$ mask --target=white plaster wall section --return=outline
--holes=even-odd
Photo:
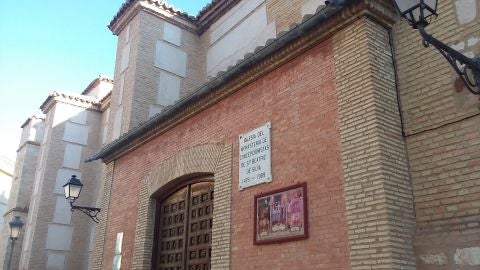
[[[88,126],[81,125],[67,122],[65,125],[63,140],[69,142],[75,143],[83,145],[87,145],[88,140],[88,136],[89,130]]]
[[[468,266],[480,266],[480,247],[471,247],[469,248],[457,249],[455,254],[454,257],[455,262],[457,265]]]
[[[456,0],[455,3],[457,18],[459,24],[465,24],[471,22],[476,19],[477,13],[476,0]]]
[[[44,132],[42,140],[42,144],[45,144],[48,138],[50,127],[52,125],[50,125],[52,117],[50,112],[46,117],[45,122]]]
[[[315,14],[317,9],[320,5],[325,5],[325,0],[306,0],[308,1],[304,1],[304,2],[301,9],[302,15],[302,17],[307,14]]]
[[[214,43],[243,20],[259,6],[265,2],[264,0],[249,0],[245,1],[242,1],[236,5],[230,10],[225,14],[210,27],[211,32],[210,35],[210,45]]]
[[[276,35],[276,28],[275,23],[267,24],[267,16],[265,4],[262,4],[252,13],[236,27],[232,29],[227,33],[212,46],[210,48],[207,53],[207,76],[215,76],[220,71],[226,70],[228,66],[233,65],[247,53],[254,51],[255,47],[262,45],[270,38],[274,38]]]
[[[54,114],[53,127],[57,126],[57,125],[69,120],[74,123],[81,124],[86,124],[87,117],[87,113],[85,109],[83,108],[78,107],[61,103],[57,103]]]
[[[61,253],[57,251],[57,252],[52,251],[48,251],[47,260],[47,269],[50,270],[62,270],[64,269],[65,259],[65,255],[63,252]]]
[[[46,249],[67,251],[70,250],[73,231],[73,227],[68,225],[54,224],[49,224],[48,227],[46,246]]]
[[[119,105],[122,104],[124,91],[125,75],[124,73],[120,75],[119,83],[119,87],[118,102]]]
[[[89,252],[93,251],[94,240],[95,226],[94,227],[93,223],[89,223],[89,239],[88,250]]]
[[[108,108],[104,111],[103,116],[103,118],[102,123],[103,121],[102,130],[102,145],[106,143],[107,142],[107,138],[109,123],[110,108]]]
[[[181,78],[177,76],[170,74],[166,72],[161,72],[159,78],[159,86],[157,92],[157,104],[165,106],[172,105],[180,98],[180,94]]]
[[[41,142],[43,139],[44,132],[45,126],[45,122],[42,120],[38,120],[33,124],[33,128],[35,129],[35,136],[33,140],[33,141],[37,142]]]
[[[182,31],[181,28],[167,22],[163,22],[163,40],[177,46],[181,46]]]
[[[92,256],[93,247],[94,243],[94,234],[95,230],[94,225],[91,224],[93,223],[90,223],[89,228],[89,236],[88,253],[88,257],[87,262],[91,262]]]
[[[73,114],[69,119],[71,122],[84,125],[87,123],[87,113],[86,109],[78,107],[75,107],[69,106],[70,108],[68,109],[72,110],[72,114]]]
[[[33,126],[29,128],[28,135],[28,140],[31,141],[35,141],[36,137],[36,130]]]
[[[76,175],[78,179],[82,180],[82,175],[80,171],[66,168],[62,168],[57,170],[57,173],[55,185],[53,193],[58,194],[64,194],[64,190],[63,185],[73,176],[71,175]]]
[[[34,184],[33,195],[39,194],[38,193],[40,184],[40,180],[42,175],[42,170],[37,170],[35,176]]]
[[[126,70],[129,64],[130,52],[130,44],[132,43],[128,43],[123,46],[121,53],[120,71],[121,73]]]
[[[24,241],[22,247],[23,245],[23,251],[25,251],[29,250],[30,242],[31,244],[31,239],[32,229],[31,231],[32,226],[33,225],[29,224],[26,226],[25,235]]]
[[[122,126],[122,119],[123,111],[123,107],[119,107],[115,114],[113,126],[112,139],[113,140],[117,139],[120,135]]]
[[[125,44],[129,42],[130,40],[130,25],[127,25],[124,31],[125,31],[125,35],[124,42]]]
[[[161,112],[164,107],[160,105],[159,105],[154,104],[149,106],[149,118],[150,118]]]
[[[54,215],[53,222],[56,223],[63,224],[67,225],[70,224],[71,219],[71,215],[70,206],[68,202],[65,198],[64,196],[56,196],[56,201]]]
[[[65,149],[63,162],[62,166],[68,168],[75,169],[79,169],[82,153],[82,147],[83,146],[75,144],[67,143],[65,145]]]
[[[156,48],[155,59],[154,65],[159,68],[167,71],[182,77],[185,77],[186,73],[187,56],[186,52],[185,52],[180,49],[169,44],[159,40],[156,44]]]

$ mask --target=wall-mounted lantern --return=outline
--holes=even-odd
[[[468,90],[473,94],[480,95],[480,57],[470,58],[455,50],[435,38],[426,32],[425,28],[430,22],[432,18],[437,16],[436,12],[438,0],[395,0],[395,6],[400,14],[414,29],[418,29],[423,39],[423,43],[425,47],[431,45],[437,49],[447,60],[463,81]]]
[[[21,221],[19,216],[15,216],[9,223],[10,233],[10,238],[12,242],[11,244],[11,248],[9,257],[7,265],[7,269],[10,270],[11,268],[11,262],[13,254],[15,241],[17,240],[20,234],[21,228],[23,227],[24,223]]]
[[[99,221],[98,217],[97,216],[101,209],[99,208],[88,207],[78,206],[73,205],[74,201],[78,198],[81,192],[83,185],[80,180],[75,176],[77,175],[72,175],[71,179],[64,185],[63,185],[65,196],[66,199],[70,201],[71,211],[78,210],[84,213],[90,217],[94,222],[98,223]]]

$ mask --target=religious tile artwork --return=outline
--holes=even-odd
[[[264,244],[303,239],[308,237],[307,199],[306,194],[306,183],[301,183],[257,195],[256,194],[254,203],[255,207],[254,222],[254,244]]]

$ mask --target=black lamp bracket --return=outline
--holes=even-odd
[[[96,223],[100,222],[97,216],[101,209],[99,208],[88,207],[78,206],[73,205],[73,202],[70,202],[71,207],[71,211],[78,210],[84,213],[88,216]]]
[[[472,93],[476,95],[480,95],[480,57],[470,58],[450,47],[432,36],[425,31],[425,27],[428,23],[425,21],[423,13],[425,6],[422,0],[422,6],[420,10],[420,23],[418,23],[418,29],[423,39],[423,43],[425,47],[429,47],[431,45],[439,51],[445,58],[450,64],[462,80],[467,89]]]

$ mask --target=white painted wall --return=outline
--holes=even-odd
[[[226,21],[226,26],[218,25],[221,21],[216,22],[212,28],[211,43],[212,44],[207,53],[207,76],[216,76],[219,71],[224,71],[231,65],[235,65],[238,60],[243,58],[246,53],[253,52],[256,47],[265,44],[268,39],[276,37],[276,28],[275,23],[267,23],[266,4],[255,7],[259,0],[247,0],[243,6],[235,7],[221,18]],[[237,10],[241,14],[248,14],[246,18],[239,17],[235,14]],[[228,14],[232,14],[232,18],[224,19]],[[255,9],[248,13],[253,7]],[[235,26],[231,28],[227,27]]]
[[[38,193],[41,180],[42,172],[42,170],[37,170],[35,174],[34,184],[33,195],[36,195]]]
[[[120,75],[119,82],[119,88],[118,103],[119,105],[122,104],[124,91],[125,75],[124,73]]]
[[[69,142],[85,145],[87,145],[89,129],[88,126],[67,122],[65,125],[63,140]]]
[[[457,17],[460,24],[465,24],[471,22],[476,19],[477,13],[477,9],[476,5],[478,0],[456,0],[455,3],[457,13]]]
[[[84,108],[82,108],[66,104],[61,103],[57,103],[56,106],[54,114],[53,127],[57,126],[57,125],[69,120],[74,123],[86,125],[87,116],[87,113]]]
[[[122,123],[123,107],[119,107],[115,114],[113,126],[112,135],[112,140],[114,140],[118,138],[121,134]]]
[[[102,144],[105,144],[107,141],[108,128],[109,126],[110,108],[107,108],[104,112],[102,118],[103,119],[102,122]]]
[[[159,68],[167,71],[182,77],[186,77],[186,70],[187,56],[186,52],[182,51],[182,50],[167,43],[163,41],[159,40],[156,44],[156,48],[155,59],[154,65]]]
[[[65,254],[57,252],[52,251],[48,251],[47,260],[47,269],[50,270],[62,270],[64,269],[65,259]]]
[[[163,40],[180,47],[181,43],[182,32],[181,28],[167,22],[163,22]]]
[[[78,179],[82,180],[82,175],[80,171],[66,168],[62,168],[57,170],[56,183],[55,181],[54,193],[57,194],[64,194],[64,190],[63,185],[68,182],[72,175],[76,175]]]
[[[172,74],[165,72],[161,72],[159,78],[159,85],[157,95],[157,104],[165,106],[173,105],[180,97],[181,78]]]
[[[65,224],[70,224],[71,219],[71,215],[70,206],[68,202],[65,198],[64,196],[60,195],[56,197],[56,202],[53,221],[54,223]]]
[[[150,118],[157,114],[161,112],[163,108],[163,106],[154,104],[149,106],[149,118]]]
[[[82,150],[82,146],[74,144],[68,143],[65,144],[65,149],[63,163],[63,167],[74,169],[79,169],[80,164],[81,160]]]
[[[122,49],[121,54],[120,71],[121,72],[122,72],[127,68],[129,64],[130,52],[130,43],[126,43]]]
[[[210,44],[214,43],[233,28],[239,24],[243,20],[247,17],[259,6],[264,3],[264,0],[248,0],[246,1],[241,1],[213,24],[210,28],[211,31],[210,36]],[[238,45],[237,43],[232,45]]]
[[[73,227],[67,225],[53,224],[49,224],[48,227],[46,246],[46,249],[55,250],[61,250],[66,251],[70,250],[71,243],[73,231]]]

